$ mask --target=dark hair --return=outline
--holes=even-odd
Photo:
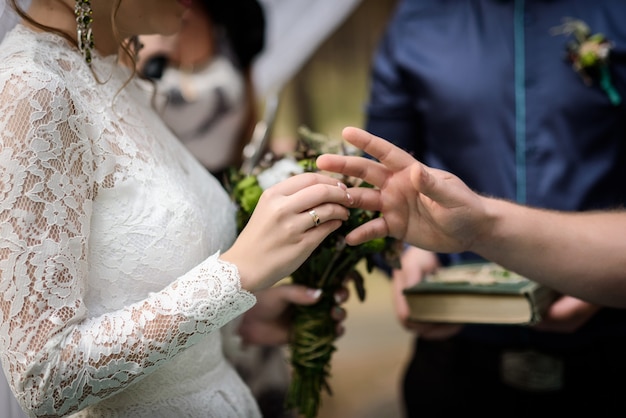
[[[251,64],[254,58],[263,50],[265,43],[265,36],[266,22],[263,8],[257,0],[204,0],[200,2],[214,22],[224,28],[227,37],[240,66],[247,69]]]

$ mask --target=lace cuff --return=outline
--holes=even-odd
[[[176,304],[176,308],[185,316],[199,320],[213,322],[218,328],[249,309],[256,303],[256,297],[251,293],[242,289],[238,270],[236,266],[219,258],[220,252],[217,252],[187,273],[163,291],[167,294],[171,288],[172,301]],[[165,310],[170,311],[170,307],[162,306]],[[167,299],[161,299],[164,304]],[[200,286],[199,283],[207,283]]]

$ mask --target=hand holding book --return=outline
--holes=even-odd
[[[529,325],[538,323],[546,312],[550,305],[558,296],[555,291],[505,269],[493,263],[474,263],[442,268],[435,273],[427,276],[418,284],[404,291],[410,310],[410,319],[420,322],[504,324]]]

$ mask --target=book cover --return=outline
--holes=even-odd
[[[537,323],[558,295],[555,291],[492,263],[478,263],[458,265],[440,269],[434,274],[426,276],[423,281],[404,291],[410,310],[410,318],[415,321],[426,322],[505,324],[527,325]]]

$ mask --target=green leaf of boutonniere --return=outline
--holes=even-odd
[[[593,34],[589,26],[583,21],[571,18],[565,18],[563,24],[553,28],[552,33],[558,35],[566,35],[573,38],[566,45],[566,59],[571,63],[573,68],[582,78],[586,85],[592,85],[595,81],[607,95],[612,104],[618,106],[621,102],[621,97],[613,85],[611,79],[611,75],[609,69],[609,59],[611,50],[613,45],[604,34],[598,33]]]

